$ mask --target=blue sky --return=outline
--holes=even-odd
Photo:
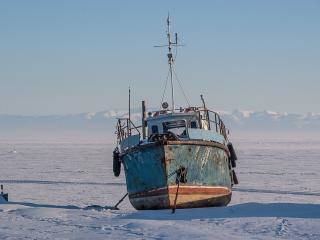
[[[51,114],[63,114],[114,109],[125,109],[127,105],[127,86],[131,84],[134,106],[140,106],[140,99],[145,99],[149,106],[159,106],[167,73],[166,49],[153,48],[152,46],[166,41],[165,30],[166,14],[170,11],[173,32],[178,32],[181,40],[187,46],[179,48],[176,63],[176,71],[191,102],[195,105],[200,105],[200,93],[204,94],[208,105],[215,110],[243,109],[284,111],[302,113],[320,111],[320,1],[315,1],[136,1],[17,1],[0,1],[0,114],[46,115]],[[178,105],[185,105],[184,99],[177,88],[176,101]]]

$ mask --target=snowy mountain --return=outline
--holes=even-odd
[[[285,113],[287,112],[281,113],[269,111],[239,111],[238,110],[231,112],[221,112],[221,118],[225,121],[226,125],[235,130],[274,130],[278,131],[291,130],[307,130],[305,131],[320,129],[320,114],[312,113],[305,114]]]
[[[0,132],[2,136],[19,135],[27,134],[32,135],[41,133],[45,135],[48,134],[77,134],[106,136],[110,137],[114,134],[116,119],[118,117],[128,117],[128,112],[121,110],[107,110],[109,111],[94,112],[64,115],[38,116],[0,115]],[[242,111],[237,110],[233,111],[219,111],[221,117],[230,131],[234,132],[303,132],[318,133],[320,129],[320,113],[294,114],[296,113],[281,113],[269,111]],[[131,115],[134,121],[139,122],[141,115],[140,111],[136,108]]]

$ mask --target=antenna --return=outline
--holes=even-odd
[[[169,53],[167,54],[168,58],[169,68],[170,74],[171,86],[171,90],[172,108],[172,112],[174,112],[174,90],[172,74],[172,70],[173,60],[174,62],[173,57],[171,49],[172,49],[171,46],[173,43],[171,42],[170,27],[170,17],[168,13],[167,22],[167,31],[168,45],[169,43],[168,49]]]
[[[170,16],[168,13],[167,22],[167,28],[166,33],[168,41],[168,44],[153,46],[156,47],[168,47],[168,53],[167,55],[168,59],[169,69],[171,88],[171,109],[173,113],[175,108],[174,103],[174,94],[173,75],[173,68],[174,60],[172,52],[172,47],[185,46],[183,45],[179,45],[178,42],[178,35],[179,34],[175,33],[175,40],[173,43],[171,39],[170,24]]]
[[[129,110],[128,108],[129,113],[128,111],[129,118],[128,125],[129,131],[129,135],[131,135],[131,89],[129,84],[128,93],[128,104]]]

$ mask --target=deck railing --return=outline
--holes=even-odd
[[[143,127],[141,126],[137,126],[128,118],[118,118],[117,124],[116,127],[116,133],[118,141],[120,142],[126,138],[132,135],[133,132],[135,132],[141,136],[141,133],[139,129]]]
[[[208,122],[208,126],[209,130],[214,130],[218,133],[224,136],[224,137],[227,141],[227,133],[226,128],[218,113],[215,112],[207,109],[199,109],[199,118]],[[202,111],[205,114],[201,114]],[[211,112],[211,117],[210,115]]]
[[[201,107],[190,107],[185,109],[179,108],[180,109],[175,109],[174,113],[193,112],[198,112],[199,118],[200,128],[204,128],[201,124],[202,121],[207,121],[209,130],[213,130],[220,134],[227,140],[227,131],[225,126],[218,113]],[[140,128],[141,130],[143,126],[137,126],[128,118],[119,118],[116,127],[116,131],[117,137],[119,142],[132,135],[133,132],[135,132],[141,136]],[[165,114],[172,113],[172,110],[162,110],[158,111],[153,111],[149,112],[149,116],[153,116]]]

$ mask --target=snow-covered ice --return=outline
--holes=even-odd
[[[135,211],[127,199],[120,205],[120,211],[86,207],[91,205],[112,206],[126,193],[125,181],[123,171],[120,178],[113,177],[111,155],[113,147],[102,142],[91,143],[84,141],[75,142],[59,141],[42,143],[38,142],[0,142],[0,184],[4,184],[5,192],[9,192],[9,203],[0,200],[0,239],[320,239],[320,140],[254,140],[246,141],[240,139],[234,142],[238,155],[237,173],[240,183],[234,190],[232,200],[228,207],[178,210],[172,215],[170,210],[144,211]],[[17,152],[12,152],[13,147]]]

